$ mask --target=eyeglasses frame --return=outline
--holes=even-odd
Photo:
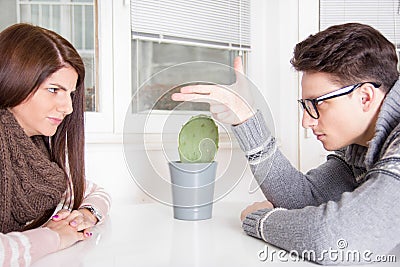
[[[320,115],[318,110],[317,107],[318,103],[326,100],[338,97],[352,93],[355,90],[365,84],[368,83],[372,84],[375,88],[378,88],[382,85],[374,82],[362,82],[353,85],[349,85],[338,89],[313,99],[301,99],[297,100],[310,116],[315,119],[319,119]],[[317,116],[313,116],[309,110],[308,109],[305,103],[306,100],[311,102],[315,111],[316,111]]]

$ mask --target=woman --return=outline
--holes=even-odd
[[[56,33],[43,28],[26,24],[14,24],[0,33],[0,203],[0,266],[16,265],[27,266],[44,255],[70,246],[80,240],[91,237],[91,227],[102,220],[108,212],[110,203],[109,196],[100,187],[85,180],[84,167],[84,80],[85,72],[82,60],[77,52],[70,43]]]
[[[368,25],[349,23],[334,26],[309,37],[296,45],[291,63],[296,70],[302,73],[302,98],[298,101],[304,109],[302,122],[303,127],[311,129],[326,150],[332,151],[325,163],[304,174],[295,169],[279,150],[260,113],[253,114],[252,110],[229,91],[216,86],[190,87],[182,88],[180,92],[172,96],[175,101],[195,101],[208,95],[211,100],[210,109],[218,120],[233,124],[232,128],[247,158],[254,175],[268,200],[250,205],[241,214],[243,230],[248,234],[313,261],[324,264],[371,262],[388,253],[400,243],[400,193],[400,87],[396,47],[379,32]],[[235,70],[241,72],[241,62],[239,58],[235,63]]]

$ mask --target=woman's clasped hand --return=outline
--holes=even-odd
[[[78,241],[86,239],[92,236],[91,228],[97,223],[97,219],[86,209],[82,209],[70,211],[66,209],[63,209],[57,212],[44,226],[58,233],[60,240],[60,249],[66,248]]]

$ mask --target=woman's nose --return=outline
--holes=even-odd
[[[60,102],[57,110],[65,115],[68,115],[72,113],[73,112],[73,108],[71,96],[68,94],[67,93]]]

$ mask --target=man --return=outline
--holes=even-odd
[[[302,73],[302,99],[298,100],[304,110],[302,123],[303,127],[311,129],[326,150],[332,151],[324,164],[304,174],[295,169],[276,147],[275,140],[267,128],[260,112],[255,113],[229,91],[217,86],[210,87],[186,87],[172,97],[176,101],[196,101],[208,93],[210,97],[210,108],[216,119],[231,123],[234,132],[248,160],[254,175],[268,201],[253,203],[242,212],[243,228],[246,233],[289,251],[296,250],[301,256],[304,251],[313,251],[305,255],[310,260],[323,264],[351,263],[372,261],[375,256],[388,254],[400,241],[400,193],[400,84],[398,77],[396,48],[381,33],[369,26],[355,23],[334,26],[309,37],[296,45],[291,63],[296,70]],[[328,254],[328,250],[336,250],[346,255],[345,251],[357,251],[361,254],[357,259],[332,257]],[[234,67],[237,72],[241,72],[241,61],[237,60]],[[231,99],[228,104],[221,99]],[[366,256],[365,251],[372,252]]]

